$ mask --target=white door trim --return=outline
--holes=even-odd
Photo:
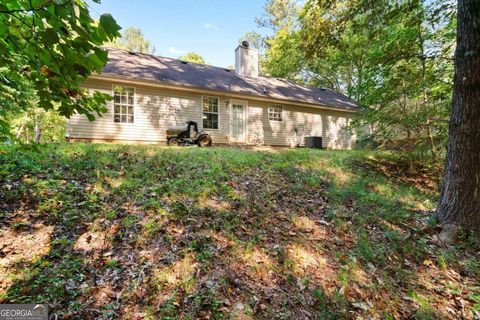
[[[247,121],[248,123],[247,115],[248,101],[244,100],[230,99],[229,105],[230,111],[230,136],[232,140],[232,142],[241,142],[245,143],[247,140]],[[234,139],[233,134],[233,109],[232,104],[243,105],[243,139],[240,140]]]

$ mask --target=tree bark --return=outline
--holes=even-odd
[[[427,118],[426,126],[427,134],[429,140],[432,157],[435,159],[437,158],[437,151],[435,145],[435,143],[431,128],[430,127],[431,123],[429,119]]]
[[[28,113],[26,111],[24,114],[24,117],[21,125],[16,135],[16,139],[19,139],[22,133],[27,121],[28,117]]]
[[[33,137],[34,143],[38,144],[40,140],[40,134],[41,136],[40,129],[38,115],[38,111],[36,107],[33,108],[34,116],[34,139]]]
[[[458,226],[475,231],[480,235],[480,0],[458,0],[457,27],[457,46],[455,54],[455,71],[453,99],[444,175],[440,198],[437,210],[437,217],[442,224]]]

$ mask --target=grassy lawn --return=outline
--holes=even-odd
[[[148,146],[63,144],[48,146],[40,152],[0,150],[0,303],[45,302],[64,319],[423,319],[472,319],[480,314],[480,256],[478,246],[467,236],[453,247],[438,242],[431,215],[438,196],[435,178],[428,175],[432,168],[419,169],[415,174],[407,174],[397,156],[388,153],[357,151],[327,151],[292,149],[271,152],[224,148],[171,148]]]

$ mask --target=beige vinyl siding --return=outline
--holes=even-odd
[[[160,90],[145,86],[134,86],[135,93],[134,123],[113,123],[113,102],[107,103],[108,111],[91,123],[84,115],[76,114],[70,119],[69,134],[71,138],[107,140],[166,142],[166,129],[173,127],[186,127],[185,121],[190,120],[196,121],[201,128],[202,122],[201,94],[189,94],[182,91]],[[221,143],[228,143],[229,121],[229,114],[228,109],[225,105],[225,98],[219,96],[219,130],[208,129],[214,141]],[[111,82],[95,80],[90,80],[83,86],[87,89],[96,90],[106,93],[111,94],[113,85],[122,85],[122,82]]]
[[[166,142],[166,129],[172,127],[184,127],[187,120],[196,121],[201,128],[202,122],[202,93],[157,88],[144,85],[125,85],[135,88],[135,116],[134,123],[113,123],[113,101],[107,104],[108,112],[93,122],[89,122],[85,116],[76,114],[71,118],[69,128],[69,137],[74,138],[96,140],[136,141],[143,142],[162,143]],[[290,146],[303,145],[305,136],[322,136],[324,148],[345,149],[353,147],[355,139],[355,135],[350,135],[346,128],[352,117],[353,113],[327,110],[316,108],[282,104],[282,121],[268,120],[268,103],[251,99],[244,99],[247,104],[246,109],[246,140],[247,144]],[[208,94],[219,99],[219,129],[206,129],[211,135],[214,143],[230,143],[231,109],[228,96],[224,95]],[[98,90],[112,95],[112,85],[122,85],[121,81],[90,80],[85,84],[84,88]]]
[[[352,115],[345,112],[338,112],[313,108],[295,106],[283,105],[282,121],[273,121],[268,119],[268,103],[252,103],[248,110],[248,142],[252,144],[277,145],[291,146],[304,145],[304,138],[307,136],[321,136],[323,139],[322,143],[324,148],[340,149],[348,149],[353,147],[356,137],[348,132],[347,127],[351,120]]]

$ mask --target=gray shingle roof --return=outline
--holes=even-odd
[[[300,85],[287,80],[260,76],[259,78],[241,77],[232,70],[212,66],[181,61],[181,60],[138,53],[131,53],[127,51],[116,49],[109,49],[109,61],[101,74],[125,77],[133,79],[158,81],[172,85],[228,92],[290,101],[326,106],[346,110],[353,110],[358,109],[358,105],[352,100],[344,95],[330,90]]]

